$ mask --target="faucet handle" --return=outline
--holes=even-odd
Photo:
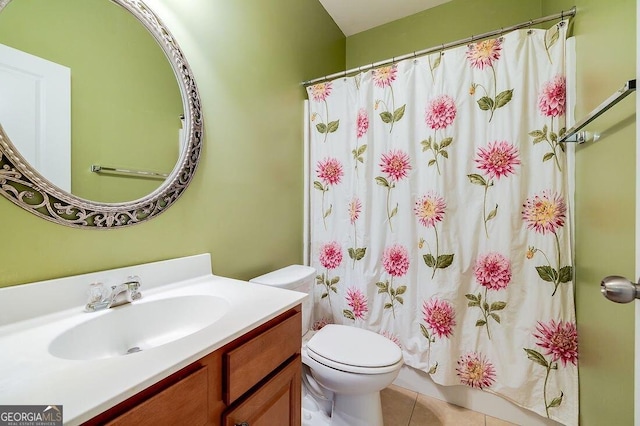
[[[131,300],[137,300],[143,296],[139,290],[141,286],[141,281],[140,277],[136,275],[132,275],[127,277],[126,284],[130,290]]]
[[[88,303],[93,303],[101,301],[105,298],[105,288],[102,282],[95,282],[90,284],[87,294],[88,294]]]
[[[90,312],[104,308],[108,302],[107,297],[107,292],[105,286],[100,282],[95,282],[90,284],[88,291],[88,300],[85,309]]]

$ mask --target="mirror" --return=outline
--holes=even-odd
[[[139,0],[0,0],[0,43],[68,67],[71,75],[71,192],[47,176],[46,165],[63,161],[45,161],[64,150],[47,148],[44,167],[33,167],[35,160],[27,159],[27,149],[17,148],[20,141],[13,140],[11,119],[0,121],[0,192],[14,203],[45,219],[70,226],[100,228],[132,225],[156,216],[174,202],[190,182],[199,158],[202,140],[202,121],[199,96],[191,71],[175,40],[151,10]],[[103,173],[92,172],[91,166],[103,166]],[[122,170],[104,174],[105,167]],[[50,16],[81,17],[74,19],[57,19]],[[18,34],[25,26],[31,34]]]

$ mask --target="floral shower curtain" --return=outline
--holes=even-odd
[[[567,20],[547,30],[519,30],[499,37],[308,87],[311,131],[311,263],[317,270],[315,300],[316,329],[328,322],[352,325],[382,333],[402,348],[405,364],[427,372],[437,384],[463,385],[491,392],[545,416],[567,424],[578,424],[577,337],[576,333],[568,197],[569,180],[565,147],[557,141],[564,134],[566,105],[565,44]]]

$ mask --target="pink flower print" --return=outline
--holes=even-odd
[[[561,261],[561,250],[558,229],[564,226],[566,214],[566,205],[563,198],[559,194],[546,190],[539,194],[527,199],[523,206],[522,216],[528,228],[541,234],[552,233],[555,239],[557,255],[557,269],[552,266],[549,256],[542,249],[534,247],[529,247],[527,254],[527,258],[533,258],[538,251],[545,258],[547,265],[535,267],[540,279],[554,284],[554,290],[551,296],[554,296],[560,284],[570,282],[573,277],[573,267],[570,265],[562,266]]]
[[[577,366],[578,354],[578,337],[575,323],[552,320],[548,323],[537,322],[536,331],[533,335],[537,340],[537,345],[546,349],[546,355],[551,355],[552,362],[557,362],[559,359],[565,367],[569,363]]]
[[[395,122],[401,120],[404,115],[406,107],[406,104],[396,109],[392,83],[396,80],[397,72],[397,65],[395,65],[377,68],[372,71],[372,78],[375,85],[383,90],[388,86],[391,94],[391,104],[389,105],[382,99],[376,99],[374,107],[377,110],[382,103],[384,110],[379,114],[384,124],[390,124],[390,132],[392,132]]]
[[[556,233],[558,228],[563,227],[566,215],[566,205],[563,198],[558,193],[552,193],[547,189],[540,194],[527,199],[523,206],[522,216],[528,228],[542,234],[551,233]]]
[[[349,310],[345,309],[343,313],[345,317],[353,320],[358,319],[364,319],[368,311],[367,299],[360,289],[353,287],[347,289],[345,297],[348,305],[351,309]]]
[[[342,248],[338,242],[334,241],[329,243],[324,244],[321,248],[319,261],[326,268],[330,270],[338,268],[338,267],[342,261],[343,256],[342,252]]]
[[[537,339],[537,345],[546,349],[545,355],[551,355],[551,359],[547,360],[544,355],[534,349],[524,348],[528,358],[546,369],[546,376],[544,381],[543,392],[544,401],[547,417],[549,417],[549,409],[561,406],[563,398],[563,393],[561,390],[560,395],[548,402],[547,386],[549,382],[549,376],[552,370],[558,370],[558,361],[562,362],[563,368],[570,364],[577,365],[578,355],[578,341],[576,327],[575,323],[569,322],[551,320],[549,323],[538,322],[533,336]]]
[[[558,75],[544,84],[538,98],[538,107],[542,115],[551,118],[550,126],[544,125],[541,130],[534,130],[528,134],[534,138],[533,144],[537,144],[545,140],[552,150],[543,155],[542,162],[547,161],[553,158],[559,171],[562,171],[558,157],[559,153],[558,148],[564,151],[564,147],[558,142],[559,138],[563,136],[566,130],[560,128],[559,133],[554,132],[554,118],[564,115],[566,110],[566,78],[562,75]]]
[[[453,333],[453,328],[456,324],[455,317],[455,313],[452,305],[448,301],[435,298],[423,303],[423,314],[424,321],[429,329],[431,330],[432,334],[441,338],[449,338]]]
[[[414,208],[414,212],[417,217],[419,222],[424,226],[428,228],[431,227],[435,227],[436,223],[443,221],[446,207],[446,201],[436,193],[432,191],[430,191],[418,199],[415,203]]]
[[[491,112],[489,120],[490,123],[496,110],[503,107],[511,101],[513,94],[513,89],[505,90],[497,94],[497,79],[496,70],[494,64],[500,57],[502,46],[502,39],[498,38],[470,44],[466,53],[467,58],[470,62],[472,68],[476,68],[482,70],[486,67],[491,68],[493,76],[493,87],[483,85],[483,84],[472,82],[469,92],[473,97],[479,87],[484,92],[484,96],[477,100],[478,105],[481,110]]]
[[[457,110],[452,97],[445,94],[436,97],[430,101],[426,109],[425,118],[427,126],[434,130],[444,129],[452,124],[456,116]]]
[[[367,112],[363,107],[358,111],[357,120],[357,138],[360,138],[365,135],[368,130],[369,126],[369,120]]]
[[[381,88],[390,87],[393,82],[396,78],[397,72],[397,65],[394,65],[377,68],[372,71],[372,78],[375,85]]]
[[[332,82],[324,82],[308,87],[308,91],[313,100],[317,102],[321,101],[325,101],[327,97],[331,94],[332,88]]]
[[[387,179],[392,182],[400,180],[407,177],[410,170],[411,170],[410,159],[409,155],[405,152],[400,150],[393,150],[382,154],[380,165],[382,173],[387,174]]]
[[[390,301],[384,305],[384,309],[391,309],[395,319],[395,303],[404,304],[404,294],[407,288],[405,284],[394,289],[393,282],[394,277],[399,277],[404,276],[407,272],[410,264],[408,252],[406,248],[398,243],[389,247],[384,250],[382,262],[384,267],[387,272],[391,276],[390,280],[375,283],[378,288],[378,294],[387,294]]]
[[[542,115],[549,117],[557,117],[565,114],[566,107],[566,79],[564,75],[559,75],[544,84],[538,98],[538,106]]]
[[[356,197],[352,199],[352,200],[349,204],[349,209],[348,207],[349,212],[350,222],[353,225],[359,217],[361,210],[362,206],[361,202],[359,198]]]
[[[321,112],[314,112],[311,116],[311,122],[316,122],[316,118],[318,121],[315,126],[317,131],[322,134],[324,134],[323,142],[326,142],[329,133],[335,133],[339,128],[339,120],[329,121],[329,110],[327,102],[327,99],[331,93],[332,89],[332,82],[324,82],[308,87],[307,90],[309,95],[315,102],[324,102],[324,118]]]
[[[488,226],[488,222],[496,217],[498,212],[498,203],[491,211],[487,212],[487,196],[490,187],[494,186],[495,182],[492,180],[508,176],[515,173],[514,167],[520,164],[517,147],[505,141],[495,141],[488,144],[488,147],[479,147],[477,153],[477,158],[474,160],[478,166],[487,176],[486,178],[479,174],[471,174],[467,175],[471,183],[484,187],[483,214],[483,219],[486,237],[489,238]]]
[[[342,261],[343,256],[342,252],[342,248],[338,242],[332,241],[321,246],[319,260],[322,265],[327,269],[326,274],[324,273],[316,277],[316,284],[324,287],[321,299],[327,298],[332,316],[333,312],[331,298],[331,293],[337,293],[337,285],[340,280],[340,276],[330,277],[328,271],[338,268]]]
[[[426,108],[425,117],[425,121],[428,127],[434,130],[434,135],[429,137],[421,142],[424,151],[431,151],[433,158],[428,162],[428,166],[436,165],[438,173],[440,175],[439,157],[448,158],[449,154],[447,148],[453,141],[453,137],[446,137],[437,142],[435,131],[444,129],[452,124],[456,116],[457,110],[452,97],[445,94],[436,97],[430,101]]]
[[[394,277],[399,277],[404,275],[407,273],[410,263],[407,249],[403,246],[399,244],[396,244],[385,249],[383,255],[383,266],[388,273]]]
[[[324,317],[319,320],[315,321],[312,326],[312,330],[316,331],[321,329],[328,324],[332,323],[326,318]]]
[[[500,38],[496,39],[492,39],[469,44],[466,54],[467,59],[470,61],[472,67],[483,70],[487,66],[492,66],[494,61],[496,61],[500,58],[500,54],[502,49],[502,42]]]
[[[355,168],[357,172],[359,163],[364,163],[364,156],[363,156],[367,149],[366,143],[359,147],[359,139],[367,133],[369,126],[369,120],[367,112],[363,107],[358,111],[357,120],[357,127],[356,131],[357,135],[356,148],[352,150],[353,158],[355,161]]]
[[[348,253],[350,257],[353,261],[353,268],[355,268],[355,262],[362,259],[366,253],[366,247],[357,247],[357,229],[355,224],[358,219],[361,212],[362,205],[360,199],[356,197],[354,197],[349,204],[348,207],[350,222],[353,226],[354,230],[354,247],[348,248]]]
[[[398,347],[402,349],[402,347],[401,343],[399,339],[396,335],[385,330],[384,330],[380,332],[381,335],[387,338],[397,345]]]
[[[339,160],[332,158],[326,158],[323,160],[318,162],[316,170],[319,180],[320,181],[314,181],[314,188],[318,190],[322,191],[322,200],[321,204],[323,223],[326,230],[327,228],[326,218],[332,213],[332,206],[325,210],[325,194],[330,190],[330,186],[339,184],[344,173],[342,165]]]
[[[386,174],[388,176],[379,176],[375,178],[377,184],[385,187],[388,191],[386,209],[387,207],[387,215],[389,222],[390,229],[393,233],[393,229],[391,219],[397,214],[398,208],[398,203],[392,211],[391,206],[391,190],[395,188],[396,182],[408,176],[408,172],[411,170],[410,159],[406,152],[399,150],[392,150],[383,154],[382,153],[380,165],[382,173]]]
[[[490,321],[493,320],[500,324],[501,320],[498,312],[502,310],[508,305],[503,301],[490,302],[488,298],[488,290],[501,290],[506,288],[511,281],[512,276],[511,263],[506,257],[499,253],[493,252],[479,256],[474,267],[474,274],[477,282],[485,288],[484,299],[482,293],[465,295],[468,301],[468,307],[478,307],[484,317],[476,322],[477,327],[486,327],[488,337],[491,341]]]
[[[512,274],[510,261],[506,257],[499,253],[493,252],[479,257],[474,268],[475,277],[478,283],[487,289],[492,290],[498,290],[505,289],[511,281]]]
[[[472,352],[461,356],[457,362],[458,367],[456,369],[458,375],[462,384],[469,386],[473,388],[482,389],[490,387],[495,382],[496,372],[493,365],[482,353]]]
[[[435,243],[436,249],[435,256],[431,253],[422,256],[427,266],[433,269],[432,277],[433,279],[437,270],[446,268],[452,264],[454,258],[454,254],[440,254],[440,249],[438,231],[436,226],[437,222],[441,222],[444,218],[444,214],[446,207],[445,200],[433,191],[429,191],[426,195],[424,195],[417,200],[414,205],[414,212],[417,217],[419,222],[424,226],[433,228],[435,236]]]
[[[456,324],[455,319],[455,313],[452,305],[447,301],[435,298],[432,298],[431,300],[423,302],[422,312],[424,321],[427,325],[420,324],[421,333],[426,338],[428,343],[427,358],[427,364],[429,368],[428,374],[436,374],[438,363],[431,365],[430,359],[431,353],[431,344],[436,342],[436,336],[440,338],[449,338],[453,333],[453,328]]]
[[[338,159],[332,158],[326,158],[318,163],[316,171],[319,178],[325,185],[336,185],[340,183],[341,179],[344,174],[342,165]]]
[[[484,172],[491,179],[497,179],[508,176],[515,173],[514,166],[521,164],[518,155],[518,151],[515,146],[505,141],[495,141],[488,144],[488,147],[479,147],[477,153],[477,157],[474,161],[478,164],[478,168]]]

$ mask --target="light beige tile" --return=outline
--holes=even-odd
[[[387,426],[408,426],[418,394],[415,392],[393,385],[391,385],[381,391],[381,397],[384,425]]]
[[[427,397],[419,394],[416,403],[409,425],[412,426],[423,426],[427,425],[434,426],[485,426],[485,415],[481,413],[476,412],[447,403],[434,398]]]
[[[486,426],[517,426],[516,424],[503,420],[495,418],[490,416],[486,416]]]

